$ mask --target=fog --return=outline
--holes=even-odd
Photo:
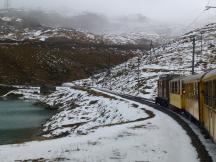
[[[172,22],[182,22],[189,21],[196,17],[204,8],[207,4],[208,0],[10,0],[13,7],[20,7],[27,8],[25,7],[34,8],[39,8],[52,10],[56,10],[60,12],[70,14],[79,13],[84,11],[100,13],[105,14],[109,16],[117,15],[142,14],[150,18],[161,21]],[[211,4],[213,4],[214,0],[210,0]],[[1,1],[3,5],[3,0],[1,0]]]
[[[33,10],[35,11],[25,14],[43,24],[53,26],[71,27],[83,31],[93,32],[97,34],[106,33],[138,32],[143,32],[162,35],[177,35],[182,34],[192,29],[211,22],[216,22],[216,9],[212,9],[208,11],[204,11],[206,5],[216,5],[216,0],[10,0],[10,8],[20,8]],[[4,0],[0,0],[2,8],[4,8]]]

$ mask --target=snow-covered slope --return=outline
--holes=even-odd
[[[104,34],[103,37],[109,40],[112,40],[113,43],[118,44],[146,44],[146,43],[150,44],[150,41],[158,42],[162,40],[162,38],[159,34],[147,32],[127,32],[123,33],[117,33],[113,34],[113,33],[108,34]]]
[[[76,84],[86,84],[98,87],[109,89],[119,92],[133,94],[133,95],[138,94],[144,97],[151,98],[156,95],[156,85],[158,77],[163,74],[172,73],[176,73],[184,75],[187,75],[191,73],[192,57],[192,41],[191,37],[195,35],[196,41],[195,72],[199,73],[208,69],[216,68],[216,24],[210,24],[208,25],[190,32],[159,47],[155,49],[150,53],[146,53],[142,51],[138,51],[140,56],[132,59],[127,62],[117,66],[111,69],[111,74],[109,75],[105,72],[94,76],[88,79],[74,82]],[[202,44],[203,50],[201,53],[201,31],[203,33],[203,37]],[[138,84],[138,74],[140,74],[140,84]]]
[[[105,93],[92,89],[77,89],[65,87],[58,88],[56,92],[48,96],[44,97],[36,94],[38,88],[23,88],[17,91],[11,93],[23,94],[25,99],[38,99],[52,106],[59,105],[59,112],[45,124],[45,131],[49,129],[48,137],[54,137],[67,136],[62,138],[40,141],[36,141],[20,144],[0,146],[0,155],[2,162],[17,161],[79,161],[77,162],[86,161],[92,162],[99,161],[111,162],[128,161],[150,161],[159,162],[163,161],[170,162],[174,161],[179,162],[186,161],[195,162],[199,161],[196,150],[192,145],[190,139],[184,130],[171,118],[164,114],[147,106],[131,101],[126,100],[117,96]]]
[[[76,42],[89,43],[100,43],[104,41],[102,37],[98,36],[88,33],[80,32],[74,29],[70,28],[52,27],[41,24],[40,24],[38,20],[31,17],[28,17],[27,12],[28,11],[22,10],[24,11],[20,10],[10,9],[12,10],[0,10],[0,41],[7,40],[21,41],[28,40],[35,40],[44,41],[49,38],[62,38],[72,40],[76,40]]]
[[[56,92],[51,94],[47,96],[41,96],[39,93],[39,88],[18,87],[20,89],[12,91],[5,95],[6,98],[12,94],[23,96],[19,99],[38,101],[38,103],[43,105],[50,109],[58,109],[57,114],[52,117],[44,126],[44,137],[59,137],[66,136],[72,134],[78,134],[83,135],[87,134],[96,128],[101,127],[114,125],[121,124],[145,118],[149,116],[136,104],[133,104],[133,102],[125,101],[111,95],[107,95],[96,90],[86,89],[82,88],[58,87]]]
[[[63,28],[57,27],[53,27],[42,25],[36,20],[28,16],[26,12],[10,9],[12,10],[0,10],[0,82],[3,84],[47,84],[59,84],[70,81],[89,77],[90,75],[106,68],[108,63],[108,55],[111,55],[111,64],[116,65],[135,55],[132,49],[113,46],[109,40],[105,39],[101,36],[95,35],[94,34],[81,32],[74,29]],[[24,16],[21,14],[24,12]]]

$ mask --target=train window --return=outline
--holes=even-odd
[[[212,106],[212,90],[213,86],[212,85],[212,81],[208,81],[210,82],[206,82],[205,89],[205,104],[209,106]]]
[[[186,94],[187,98],[193,98],[194,94],[193,96],[193,84],[189,83],[185,85]]]
[[[208,97],[209,95],[209,100],[208,105],[211,106],[212,106],[212,96],[213,98],[212,94],[212,90],[213,86],[211,80],[209,83],[209,88],[208,93],[209,91]]]
[[[174,93],[176,93],[176,82],[174,82]]]
[[[182,91],[181,89],[182,92],[179,93],[182,93],[184,96],[186,93],[185,85],[183,84],[181,83],[183,82],[179,83],[182,84]]]
[[[178,81],[178,89],[177,93],[180,94],[180,81]]]
[[[186,91],[188,92],[187,95],[188,98],[193,98],[194,94],[193,93],[193,84],[192,83],[188,83],[187,86],[187,90]]]
[[[197,81],[194,86],[194,89],[195,99],[198,100],[199,94],[199,85]]]
[[[176,94],[178,90],[177,83],[178,82],[172,82],[171,85],[171,93],[172,93]]]
[[[170,91],[172,94],[173,89],[172,91],[172,82],[170,82]]]
[[[172,82],[170,82],[170,91],[172,94],[173,91]]]
[[[174,83],[172,81],[172,93],[174,93]]]
[[[191,83],[191,97],[194,98],[195,96],[195,83]]]
[[[191,83],[190,85],[191,91],[191,98],[193,98],[194,100],[195,96],[195,83]]]
[[[169,84],[169,89],[171,93],[172,91],[171,81]]]
[[[206,82],[205,85],[205,104],[208,105],[208,92],[209,94],[208,89],[208,82]]]
[[[186,85],[185,83],[185,88],[186,94],[184,94],[188,97],[189,92],[188,87],[187,83]]]
[[[188,87],[187,83],[186,85],[185,83],[185,88],[186,94],[184,94],[188,97],[189,92]]]

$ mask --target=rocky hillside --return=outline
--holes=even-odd
[[[159,47],[153,50],[146,55],[143,51],[139,51],[139,57],[135,57],[124,63],[113,68],[110,75],[103,73],[94,76],[89,79],[75,82],[75,84],[87,84],[108,89],[112,89],[116,91],[130,94],[137,95],[140,91],[139,95],[144,97],[151,98],[155,96],[157,88],[156,85],[158,77],[163,74],[174,73],[182,74],[183,75],[187,75],[191,73],[192,47],[192,41],[191,37],[195,35],[196,41],[195,70],[197,74],[210,69],[216,68],[216,24],[210,24],[208,25],[190,32]],[[203,37],[202,44],[203,50],[201,53],[201,31],[203,33]],[[140,83],[138,85],[138,75],[140,79]]]
[[[16,28],[29,28],[31,29],[26,29],[20,33],[28,33],[28,35],[34,38],[39,34],[41,34],[40,38],[43,40],[47,35],[45,32],[43,38],[42,36],[46,29],[41,31],[35,35],[32,35],[32,28],[36,26],[37,30],[40,23],[46,26],[51,26],[69,28],[73,28],[82,31],[90,32],[98,35],[102,35],[106,38],[111,39],[116,43],[120,43],[123,44],[127,43],[138,44],[145,44],[147,40],[152,40],[161,44],[169,38],[180,34],[175,29],[182,29],[179,27],[174,27],[168,24],[164,24],[160,22],[155,21],[143,15],[139,14],[123,16],[109,17],[105,15],[96,13],[86,12],[75,15],[68,16],[59,14],[60,13],[50,11],[34,10],[21,10],[11,9],[8,11],[0,10],[0,15],[3,21],[2,23],[9,25],[16,25]],[[13,38],[16,38],[16,35],[12,32]],[[24,39],[22,35],[19,39]],[[4,36],[7,38],[8,34]],[[11,30],[14,31],[12,26]]]
[[[67,42],[59,40],[56,40],[52,42],[41,42],[29,41],[25,42],[0,44],[0,83],[7,84],[61,84],[62,82],[66,82],[85,78],[89,76],[102,70],[106,70],[108,68],[109,54],[110,56],[110,66],[116,65],[136,55],[136,51],[132,50],[109,48],[101,46],[93,46],[95,45],[87,46],[73,43],[69,41]]]
[[[123,46],[119,45],[114,45],[111,40],[105,39],[103,37],[88,33],[80,32],[74,29],[51,27],[42,25],[35,20],[24,16],[20,16],[21,11],[17,10],[7,11],[1,9],[0,14],[0,83],[7,84],[61,84],[61,83],[89,77],[91,75],[108,69],[108,65],[113,66],[123,62],[136,55],[137,53],[136,49],[141,47],[126,45]],[[150,47],[146,44],[146,48]]]
[[[0,10],[0,39],[1,41],[10,40],[18,41],[35,40],[44,41],[55,38],[62,38],[71,40],[75,42],[82,43],[103,43],[109,40],[104,40],[103,37],[98,36],[88,33],[86,33],[80,32],[74,29],[70,29],[57,27],[53,27],[41,25],[37,19],[33,19],[32,17],[28,17],[24,11],[14,10]]]

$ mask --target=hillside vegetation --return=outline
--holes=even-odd
[[[66,82],[84,78],[88,77],[93,74],[102,70],[106,70],[108,67],[109,53],[110,55],[111,66],[116,65],[120,63],[133,56],[135,52],[126,50],[120,50],[112,48],[108,49],[100,47],[77,47],[62,45],[62,47],[60,43],[52,43],[52,45],[47,43],[33,42],[22,42],[24,43],[12,44],[4,44],[0,45],[0,83],[9,84],[61,84],[62,82]]]
[[[107,71],[108,68],[121,63],[137,55],[137,49],[141,48],[144,50],[149,48],[149,41],[145,44],[141,46],[132,45],[132,44],[117,45],[111,40],[94,34],[81,32],[74,29],[70,29],[66,28],[45,26],[41,24],[35,19],[26,15],[22,15],[23,11],[13,10],[0,10],[0,84],[34,84],[38,85],[43,84],[48,84],[57,85],[62,83],[86,78],[96,73]]]

